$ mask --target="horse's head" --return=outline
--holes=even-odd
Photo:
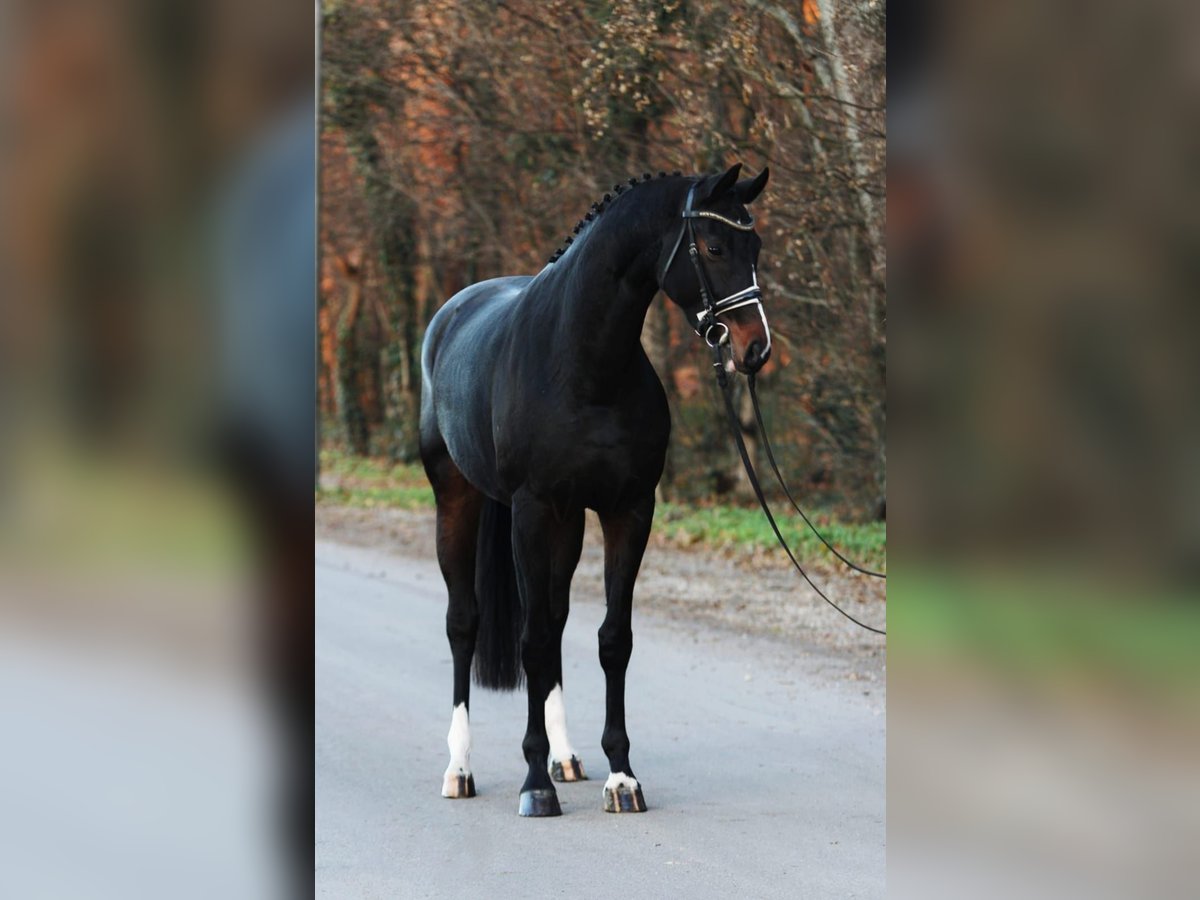
[[[689,322],[711,346],[719,342],[731,345],[733,367],[744,373],[756,373],[769,358],[771,347],[770,333],[760,301],[756,270],[761,241],[753,229],[753,220],[746,207],[760,194],[768,179],[768,168],[752,179],[738,180],[741,164],[736,164],[723,174],[708,176],[690,186],[679,218],[664,237],[662,254],[659,260],[660,285],[664,293],[686,312]]]

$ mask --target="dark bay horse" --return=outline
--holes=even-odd
[[[770,336],[760,302],[755,268],[761,243],[746,207],[764,188],[769,172],[739,182],[739,164],[720,175],[632,179],[594,205],[563,248],[537,276],[500,277],[468,286],[436,313],[423,340],[420,452],[437,501],[437,557],[450,594],[446,623],[453,659],[453,705],[443,797],[474,797],[468,718],[471,665],[480,686],[514,690],[524,675],[528,696],[528,724],[522,746],[529,769],[520,793],[519,813],[529,817],[561,814],[553,780],[581,781],[584,770],[567,737],[562,691],[561,638],[568,615],[570,582],[581,553],[585,508],[597,511],[604,533],[607,612],[599,632],[599,656],[606,678],[607,701],[602,746],[610,762],[603,807],[612,812],[645,810],[644,795],[630,765],[624,703],[626,668],[632,652],[631,612],[634,585],[647,541],[671,426],[665,392],[639,341],[648,306],[660,289],[683,310],[709,345],[725,346],[730,369],[754,373],[770,354]]]

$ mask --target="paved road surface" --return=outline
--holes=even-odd
[[[479,796],[456,802],[439,796],[450,714],[450,652],[444,636],[445,591],[435,563],[318,541],[316,555],[317,891],[328,898],[611,898],[878,897],[884,895],[884,698],[876,686],[830,676],[821,666],[778,643],[638,616],[636,605],[627,709],[633,767],[644,787],[649,812],[639,815],[608,815],[601,809],[601,787],[608,766],[598,743],[603,725],[603,681],[594,638],[604,609],[597,603],[574,602],[564,638],[564,675],[570,736],[592,780],[557,786],[564,816],[534,821],[516,816],[517,796],[525,772],[520,746],[524,730],[524,695],[473,691],[471,760]]]

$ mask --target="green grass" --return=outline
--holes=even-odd
[[[38,436],[14,455],[20,482],[12,493],[16,515],[0,518],[0,571],[40,570],[83,581],[91,578],[168,575],[202,579],[230,577],[242,572],[252,558],[252,536],[238,497],[225,482],[210,473],[161,460],[87,451],[59,438]]]
[[[1033,569],[995,572],[916,567],[889,587],[889,645],[903,656],[927,660],[958,654],[987,662],[1013,673],[1041,676],[1068,670],[1100,671],[1144,684],[1200,685],[1200,608],[1193,593],[1162,586],[1149,590],[1125,590],[1114,582]]]
[[[777,541],[764,515],[758,507],[680,505],[664,502],[656,508],[655,529],[677,542],[685,544],[698,543],[706,546],[736,550],[766,550],[778,547]],[[809,517],[826,538],[845,556],[858,564],[878,569],[886,564],[886,524],[881,522],[858,525],[842,523],[819,511],[806,510]],[[781,532],[801,561],[825,558],[837,562],[798,516],[784,514],[780,503],[773,503],[772,509]]]
[[[419,465],[394,464],[382,459],[354,457],[333,449],[321,450],[322,483],[332,485],[317,491],[317,502],[370,508],[433,509],[434,499],[423,470]],[[778,546],[767,521],[757,507],[663,503],[656,508],[655,531],[680,544],[741,551],[767,550]],[[848,559],[879,570],[886,563],[886,525],[882,522],[859,525],[841,523],[818,511],[805,510],[822,532]],[[785,515],[782,504],[772,506],[783,534],[801,560],[834,559],[798,517]]]
[[[421,465],[412,464],[394,464],[382,459],[349,456],[338,451],[326,449],[320,453],[322,483],[335,482],[333,486],[323,487],[317,491],[317,502],[371,508],[432,509],[434,505],[433,493]]]

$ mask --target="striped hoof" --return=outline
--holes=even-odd
[[[447,772],[444,778],[442,793],[443,798],[460,799],[471,798],[476,796],[475,786],[472,774],[459,771],[453,772]]]
[[[562,815],[556,792],[552,787],[548,789],[534,789],[521,792],[519,806],[519,815],[526,817],[550,817]]]
[[[612,773],[606,783],[603,791],[604,811],[614,813],[643,812],[647,809],[640,784],[631,776],[618,773]]]
[[[568,760],[564,761],[553,760],[550,767],[550,774],[552,779],[557,782],[573,782],[587,780],[581,761],[573,754]]]

